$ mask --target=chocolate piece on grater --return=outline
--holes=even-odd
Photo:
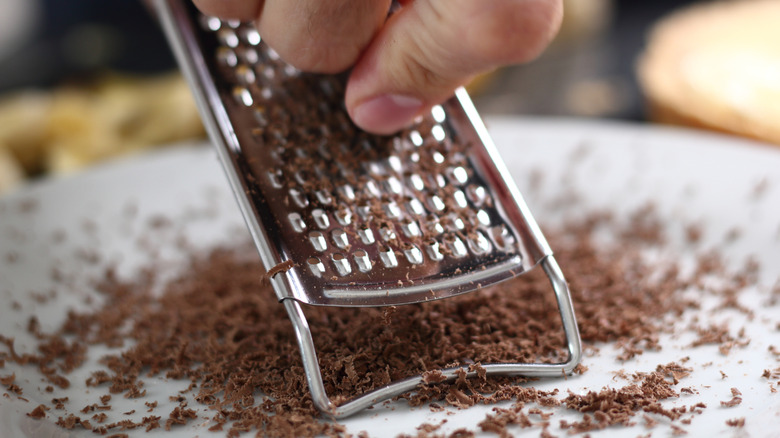
[[[396,382],[337,407],[329,400],[323,386],[311,335],[300,304],[343,306],[383,306],[415,303],[469,292],[512,277],[540,265],[548,275],[557,298],[568,342],[569,360],[558,364],[483,364],[488,373],[556,376],[571,372],[580,359],[580,342],[568,289],[549,248],[497,154],[464,90],[404,131],[394,136],[375,136],[362,131],[351,123],[343,104],[345,75],[304,74],[281,60],[273,50],[265,46],[253,24],[201,16],[188,1],[156,0],[155,5],[180,63],[191,84],[205,124],[223,162],[228,177],[265,266],[293,265],[291,269],[280,271],[270,279],[296,330],[313,399],[319,408],[336,416],[346,416],[377,402],[414,388],[422,377]],[[444,375],[452,379],[459,368],[444,370]]]

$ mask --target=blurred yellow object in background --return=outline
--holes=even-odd
[[[11,189],[18,185],[24,178],[24,173],[21,167],[5,146],[0,143],[0,193]]]
[[[647,48],[638,65],[639,80],[649,106],[650,116],[655,121],[717,130],[780,144],[780,0],[741,0],[737,1],[705,3],[681,10],[661,21],[653,30]]]
[[[71,172],[98,161],[117,156],[135,153],[157,145],[168,144],[190,138],[199,138],[205,135],[198,113],[188,87],[179,74],[170,74],[151,78],[139,78],[110,75],[89,86],[65,86],[49,92],[23,91],[0,100],[0,171],[3,175],[0,180],[0,192],[11,187],[26,175]]]

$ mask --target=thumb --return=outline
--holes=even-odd
[[[407,125],[417,116],[451,96],[456,88],[464,84],[475,75],[503,65],[525,62],[535,58],[547,45],[557,31],[562,17],[562,0],[415,0],[403,2],[404,6],[389,18],[353,68],[347,87],[345,100],[348,112],[357,125],[366,130],[381,134],[393,133]]]

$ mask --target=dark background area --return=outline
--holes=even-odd
[[[503,70],[494,76],[489,86],[477,93],[476,104],[486,113],[517,113],[543,115],[581,115],[634,120],[643,120],[642,104],[635,79],[635,62],[644,45],[648,30],[657,19],[692,0],[656,0],[652,1],[614,0],[612,18],[606,31],[589,41],[556,48],[531,65]],[[145,74],[174,69],[175,65],[166,43],[154,20],[140,0],[39,0],[34,31],[0,57],[0,93],[22,88],[49,87],[64,83],[84,81],[105,71],[115,71]]]

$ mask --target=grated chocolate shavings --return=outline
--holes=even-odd
[[[730,427],[739,428],[740,428],[744,427],[746,420],[745,422],[745,417],[739,417],[741,418],[730,419],[726,421],[726,425]]]
[[[111,395],[96,396],[95,403],[84,408],[95,424],[69,413],[56,422],[65,429],[82,428],[103,434],[130,429],[167,430],[196,421],[205,423],[205,428],[233,437],[245,432],[270,436],[340,436],[345,427],[323,419],[311,401],[292,329],[267,282],[260,283],[263,273],[251,247],[220,248],[194,258],[183,274],[156,292],[153,272],[132,281],[120,280],[111,268],[96,285],[104,304],[86,312],[69,311],[63,325],[55,333],[43,333],[35,320],[27,328],[39,341],[37,353],[17,354],[11,338],[0,337],[6,351],[0,353],[0,359],[24,366],[36,366],[52,384],[67,388],[67,374],[83,364],[88,349],[96,344],[122,349],[101,359],[102,369],[91,370],[84,384],[126,397],[142,399],[151,412],[158,402],[146,400],[146,380],[156,377],[189,381],[189,387],[181,393],[163,394],[179,406],[139,420],[126,419],[108,424]],[[707,407],[703,404],[668,408],[660,402],[696,392],[676,385],[694,371],[683,360],[656,366],[655,371],[631,375],[632,382],[620,388],[605,388],[579,395],[537,390],[529,379],[518,377],[488,377],[480,363],[500,362],[560,361],[566,356],[560,318],[546,277],[537,270],[497,286],[455,298],[417,305],[369,309],[306,307],[328,392],[337,403],[408,376],[423,374],[423,386],[399,398],[411,406],[427,406],[434,411],[507,401],[509,406],[496,407],[478,424],[479,430],[509,437],[514,429],[535,428],[548,437],[552,413],[538,407],[557,407],[580,413],[579,421],[561,422],[561,427],[573,433],[585,433],[617,425],[629,427],[640,421],[650,429],[663,418],[677,435],[686,432],[682,427]],[[623,230],[611,215],[601,212],[587,215],[546,233],[569,280],[586,351],[598,352],[597,344],[608,343],[621,349],[616,359],[624,362],[644,353],[661,349],[659,334],[688,329],[698,336],[691,346],[716,345],[724,351],[747,345],[749,339],[725,325],[669,323],[699,305],[679,292],[693,286],[717,292],[727,307],[737,309],[739,289],[756,281],[757,266],[749,264],[723,288],[715,290],[703,279],[727,273],[721,258],[714,252],[700,257],[690,278],[682,275],[676,261],[648,263],[641,257],[641,248],[664,243],[662,224],[648,204],[631,216],[632,220]],[[617,228],[618,242],[611,246],[595,242],[595,235],[605,228]],[[420,425],[417,436],[437,436],[444,423]],[[440,369],[452,366],[464,367],[454,381],[446,382]],[[476,432],[460,428],[448,436],[471,437]],[[65,410],[66,399],[53,399],[49,407]],[[765,370],[764,378],[777,379],[778,370]],[[615,378],[629,379],[627,372],[615,371]],[[587,373],[587,365],[580,365],[575,372]]]
[[[48,406],[41,404],[40,403],[37,407],[26,415],[32,418],[37,419],[45,418],[46,416],[46,412],[50,409]]]
[[[287,260],[287,261],[280,263],[268,270],[266,274],[265,273],[265,278],[270,280],[272,278],[277,274],[287,272],[295,266],[294,262],[291,260]]]

